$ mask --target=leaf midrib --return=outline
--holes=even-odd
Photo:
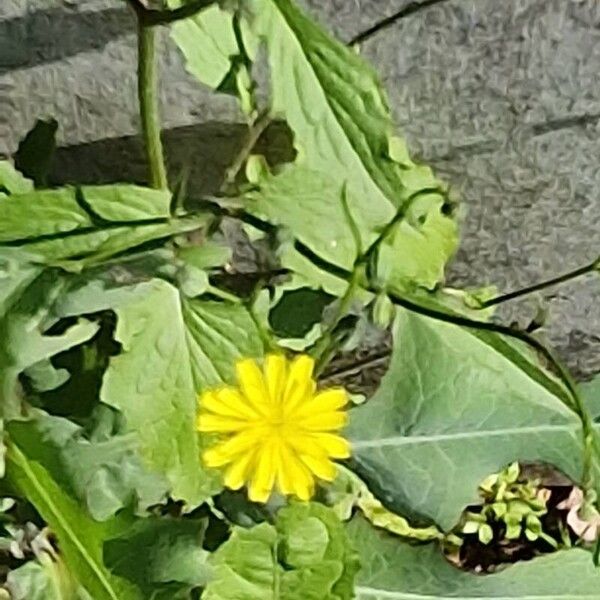
[[[27,477],[54,516],[56,520],[72,543],[77,549],[84,560],[88,565],[111,599],[116,600],[120,600],[112,588],[112,586],[85,547],[80,541],[51,498],[46,492],[44,487],[39,481],[37,477],[31,468],[27,459],[16,445],[10,443],[9,447],[8,458],[14,462],[23,472]]]
[[[328,95],[325,91],[325,87],[296,32],[296,30],[280,6],[280,0],[269,0],[275,7],[291,36],[295,41],[312,73],[319,84],[324,100],[328,107],[330,113],[334,119],[348,145],[357,158],[368,178],[380,193],[382,198],[386,200],[390,209],[395,213],[397,209],[392,199],[389,198],[387,191],[382,188],[377,178],[373,176],[366,164],[360,152],[352,142],[332,105],[331,101]],[[382,172],[378,175],[387,181],[386,174]]]
[[[404,446],[413,444],[428,443],[443,441],[449,441],[472,438],[500,436],[504,436],[514,434],[521,434],[536,433],[542,431],[567,431],[571,429],[575,432],[579,427],[579,423],[574,421],[571,423],[566,422],[560,425],[549,425],[529,426],[487,430],[483,430],[451,433],[430,435],[421,435],[393,436],[371,440],[361,440],[351,441],[353,449],[372,448],[377,448],[389,446]]]

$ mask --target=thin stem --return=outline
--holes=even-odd
[[[359,261],[365,264],[369,263],[372,257],[374,256],[378,249],[394,232],[399,223],[404,219],[409,208],[416,199],[423,195],[435,193],[445,196],[445,192],[440,188],[436,188],[432,187],[419,190],[410,195],[393,217],[382,229],[378,236],[370,245],[363,254]]]
[[[349,365],[338,368],[334,370],[328,370],[325,376],[320,379],[322,384],[328,384],[333,381],[342,380],[347,377],[357,374],[366,369],[370,369],[382,365],[384,365],[390,360],[391,348],[390,348],[371,356],[369,356],[362,360],[358,360]]]
[[[248,129],[247,135],[243,145],[226,172],[223,187],[226,187],[234,184],[236,179],[261,136],[272,121],[271,117],[268,111],[262,111]]]
[[[211,294],[220,299],[235,304],[239,304],[242,302],[239,297],[209,284],[208,285],[205,292]]]
[[[337,342],[333,335],[336,328],[340,322],[348,313],[365,276],[365,271],[363,263],[357,263],[350,275],[347,287],[344,294],[339,301],[335,316],[315,345],[311,353],[315,361],[315,372],[318,377],[322,372],[329,362],[336,350]]]
[[[143,135],[149,171],[149,183],[151,187],[158,189],[168,189],[168,183],[161,138],[159,112],[157,63],[156,56],[156,31],[138,20],[138,96]]]
[[[360,229],[353,215],[349,205],[347,186],[345,183],[342,190],[341,202],[344,214],[354,240],[356,254],[357,258],[363,255],[362,239]]]
[[[364,42],[379,32],[390,27],[403,18],[407,17],[419,11],[444,2],[448,0],[425,0],[421,2],[411,2],[400,10],[386,18],[378,22],[364,31],[359,33],[348,42],[350,46]]]
[[[480,308],[483,309],[506,302],[566,282],[589,273],[600,268],[600,257],[593,262],[589,264],[551,279],[543,281],[533,285],[505,294],[501,295],[480,303]]]
[[[251,296],[245,304],[247,310],[256,327],[262,342],[265,352],[276,351],[281,350],[273,338],[268,327],[256,311],[256,305],[259,299],[261,292],[266,281],[265,278],[260,278],[256,283],[252,292]]]

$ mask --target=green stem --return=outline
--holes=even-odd
[[[318,376],[325,368],[335,353],[337,345],[337,341],[333,335],[336,328],[342,319],[347,315],[360,288],[360,285],[365,276],[365,269],[362,263],[358,261],[350,276],[344,295],[340,298],[335,316],[315,345],[311,353],[315,361],[315,374]]]
[[[509,301],[569,281],[589,273],[600,268],[600,258],[597,258],[594,262],[564,274],[548,280],[505,294],[496,297],[480,303],[480,308],[483,309]]]
[[[263,111],[257,117],[253,123],[249,127],[246,138],[243,145],[230,166],[226,171],[223,186],[224,191],[229,186],[233,185],[237,177],[257,143],[263,133],[272,121],[271,117],[268,111]]]
[[[248,311],[256,327],[262,342],[265,352],[276,352],[281,350],[273,338],[268,326],[258,314],[256,310],[256,305],[259,299],[265,280],[260,278],[255,285],[253,290],[251,296],[245,304]]]
[[[208,284],[206,289],[206,293],[209,293],[222,300],[236,304],[240,304],[242,302],[239,297],[226,291],[216,287]]]
[[[161,138],[159,112],[156,49],[156,31],[138,20],[138,95],[143,136],[149,171],[149,183],[152,188],[159,189],[168,189],[168,183]]]

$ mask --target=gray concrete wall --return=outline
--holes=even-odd
[[[461,191],[465,210],[462,248],[449,273],[450,282],[459,286],[495,283],[506,291],[573,268],[600,255],[600,3],[595,0],[450,0],[410,15],[363,44],[363,53],[375,63],[387,88],[397,121],[417,157],[434,165],[440,174]],[[135,89],[135,44],[133,20],[121,0],[1,0],[0,19],[0,152],[9,153],[38,116],[54,116],[61,124],[54,180],[110,181],[145,177],[139,142]],[[186,74],[178,52],[165,36],[162,97],[167,147],[174,168],[192,159],[195,186],[203,190],[214,185],[244,132],[234,101],[209,94]],[[591,276],[545,294],[552,302],[548,335],[580,378],[600,372],[600,280]],[[345,40],[410,3],[405,0],[309,0],[308,8]],[[530,302],[504,310],[506,318],[527,322],[536,306]],[[281,138],[275,130],[265,143],[279,153]]]

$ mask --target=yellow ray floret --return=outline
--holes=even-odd
[[[198,431],[221,434],[222,440],[204,453],[203,458],[208,467],[224,468],[224,483],[228,488],[237,489],[247,485],[250,499],[257,502],[266,502],[275,488],[285,495],[294,495],[302,500],[308,500],[314,493],[316,479],[332,481],[337,471],[332,460],[350,457],[350,444],[337,433],[346,423],[346,413],[342,410],[348,402],[347,392],[339,387],[318,392],[313,377],[314,361],[306,355],[300,355],[291,361],[278,354],[271,354],[266,357],[262,370],[254,359],[243,359],[236,364],[238,387],[224,387],[205,391],[199,399],[200,410],[197,423]]]

